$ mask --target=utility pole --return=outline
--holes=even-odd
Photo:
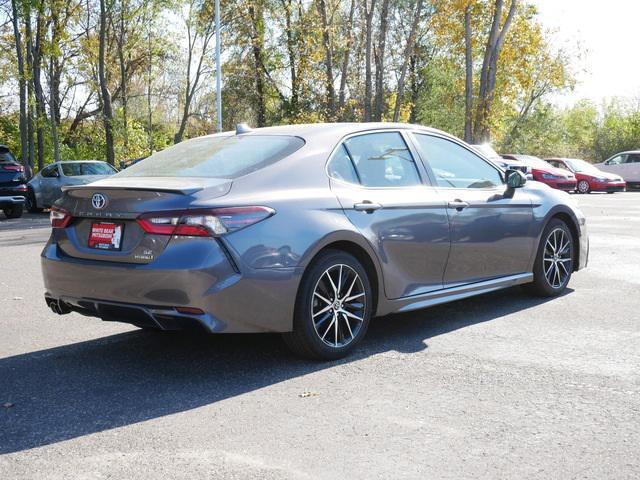
[[[216,102],[217,124],[217,131],[222,133],[222,108],[221,85],[221,74],[220,31],[220,0],[215,0],[216,44],[215,48],[216,62]]]

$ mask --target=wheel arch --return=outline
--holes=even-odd
[[[374,253],[365,245],[360,241],[350,235],[338,235],[328,239],[305,256],[308,258],[302,275],[304,275],[317,258],[325,252],[329,250],[336,250],[345,252],[354,256],[362,265],[366,272],[370,282],[373,294],[373,310],[372,314],[375,316],[379,306],[381,298],[384,298],[382,272]]]
[[[573,268],[575,272],[580,264],[580,252],[581,250],[580,245],[581,239],[578,221],[574,214],[568,210],[562,209],[557,209],[551,212],[544,223],[543,232],[551,220],[558,219],[564,222],[568,226],[575,244]]]

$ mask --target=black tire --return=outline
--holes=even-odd
[[[373,307],[373,298],[370,281],[364,268],[356,258],[348,253],[336,250],[328,250],[320,254],[308,268],[303,277],[298,292],[294,314],[293,331],[283,334],[283,339],[292,352],[299,356],[319,360],[335,360],[346,356],[355,348],[365,335],[368,328]],[[339,291],[336,302],[332,292],[322,288],[331,281],[337,282],[339,276],[341,280],[336,286]],[[360,298],[347,301],[356,296]],[[323,314],[327,308],[331,309]],[[329,338],[336,340],[331,342]]]
[[[612,191],[608,191],[607,194],[613,194],[616,192]]]
[[[35,195],[32,189],[30,187],[29,189],[26,198],[25,206],[30,213],[40,213],[44,210],[43,209],[38,207]]]
[[[23,207],[21,204],[17,204],[12,206],[4,208],[4,212],[7,218],[13,219],[15,218],[19,218],[22,216],[23,212]]]
[[[576,190],[579,193],[583,194],[587,194],[591,192],[591,188],[589,182],[585,180],[582,180],[577,183]]]
[[[558,296],[564,292],[571,278],[573,271],[575,259],[575,240],[570,230],[565,222],[559,219],[555,218],[548,223],[543,232],[538,248],[533,270],[534,280],[532,283],[525,286],[528,291],[536,296],[549,297]],[[556,239],[561,243],[568,241],[568,251],[561,250],[556,257],[559,261],[550,260],[549,257],[555,255],[548,246],[548,242],[553,242],[551,235],[556,235]],[[557,278],[554,274],[556,266],[559,273]],[[546,272],[550,272],[552,280],[550,280]],[[563,237],[557,232],[562,230]],[[558,245],[558,250],[560,250],[562,245]],[[560,238],[567,239],[560,242]]]

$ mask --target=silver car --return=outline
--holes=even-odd
[[[621,176],[630,187],[640,187],[640,151],[627,151],[615,155],[611,157],[604,162],[595,165],[598,169]]]
[[[47,303],[55,313],[79,312],[86,315],[160,330],[193,329],[211,333],[236,332],[282,332],[286,343],[300,355],[330,360],[346,355],[363,339],[371,317],[418,309],[517,285],[525,285],[536,295],[554,296],[563,293],[573,272],[586,266],[589,255],[585,218],[568,195],[536,182],[527,183],[522,171],[503,170],[458,139],[439,131],[410,124],[324,124],[285,126],[230,132],[192,139],[155,154],[108,179],[90,185],[66,187],[51,211],[52,235],[41,256]]]
[[[35,175],[28,183],[28,190],[26,200],[26,207],[31,212],[38,212],[45,208],[49,208],[56,200],[62,196],[62,188],[66,186],[87,184],[107,177],[117,173],[116,169],[107,163],[100,161],[61,161],[48,165]]]

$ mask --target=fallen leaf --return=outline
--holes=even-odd
[[[312,392],[306,391],[298,395],[301,398],[307,398],[312,396],[316,396],[319,394]]]

